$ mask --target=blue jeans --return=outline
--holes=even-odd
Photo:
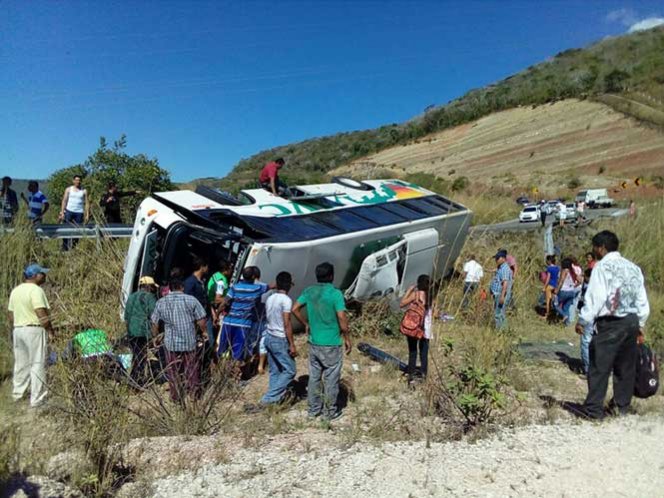
[[[572,324],[576,322],[579,307],[579,303],[581,296],[581,288],[575,290],[575,297],[570,308],[569,313],[569,323]]]
[[[580,347],[581,357],[583,364],[584,371],[587,375],[589,369],[590,361],[590,355],[589,350],[594,331],[594,324],[585,324],[584,327],[584,331],[581,337],[580,342]]]
[[[506,310],[509,304],[510,296],[506,296],[504,304],[502,305],[499,304],[500,296],[495,294],[494,299],[494,314],[495,326],[497,330],[501,331],[506,329],[507,325]]]
[[[284,338],[278,337],[265,333],[265,346],[267,351],[269,366],[269,385],[268,390],[261,400],[262,404],[270,404],[277,403],[281,401],[290,383],[294,380],[296,372],[296,367],[294,359],[290,355],[288,339]]]
[[[65,213],[64,220],[65,224],[69,224],[82,225],[84,218],[84,213],[76,213],[66,210]],[[74,239],[63,239],[62,248],[63,251],[68,251],[73,248],[78,244],[79,240],[78,238]]]
[[[465,309],[468,307],[469,301],[471,299],[471,295],[475,292],[478,286],[478,283],[470,282],[464,282],[462,308]]]
[[[570,310],[577,297],[577,291],[560,291],[558,294],[558,310],[562,316],[564,324],[567,325],[570,323]]]

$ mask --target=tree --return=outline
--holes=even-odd
[[[148,158],[144,153],[131,156],[124,151],[127,144],[126,135],[122,134],[119,139],[113,142],[113,146],[109,147],[105,137],[100,137],[99,147],[84,163],[61,169],[53,173],[49,179],[49,197],[56,205],[60,204],[65,188],[71,185],[72,177],[76,174],[84,176],[84,185],[90,196],[90,201],[93,206],[98,205],[99,200],[111,182],[115,183],[120,191],[141,191],[138,196],[125,198],[123,202],[123,210],[127,213],[133,213],[144,196],[152,192],[172,189],[173,185],[168,172],[159,166],[157,158]]]

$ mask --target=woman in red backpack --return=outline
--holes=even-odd
[[[432,302],[430,276],[426,275],[419,275],[417,284],[410,287],[402,299],[400,305],[406,309],[400,328],[402,333],[406,336],[409,350],[408,369],[409,382],[413,379],[416,371],[417,353],[419,348],[420,360],[420,370],[422,377],[427,375],[429,342],[432,334]]]

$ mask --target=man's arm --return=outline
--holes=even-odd
[[[276,176],[272,176],[270,179],[270,183],[272,192],[274,195],[277,195],[276,178]]]
[[[69,192],[69,188],[68,186],[65,190],[61,204],[61,211],[59,215],[59,220],[63,220],[64,218],[66,206],[68,201]]]
[[[196,324],[199,328],[201,332],[201,335],[204,341],[207,341],[208,339],[207,326],[207,322],[206,318],[203,318],[196,321]]]
[[[40,217],[43,217],[49,209],[50,207],[50,203],[47,201],[45,201],[42,206],[42,211]]]
[[[23,192],[21,192],[20,195],[21,199],[25,202],[26,206],[30,207],[29,206],[29,204],[28,200]]]
[[[295,344],[293,335],[291,317],[291,313],[283,311],[283,321],[286,335],[289,345],[289,352],[292,358],[297,357],[297,352]]]
[[[506,279],[501,282],[501,293],[499,301],[499,303],[501,306],[505,304],[506,296],[509,283]]]
[[[39,319],[41,326],[51,335],[53,332],[52,326],[49,315],[48,309],[44,308],[36,308],[35,313]]]
[[[350,354],[352,350],[352,343],[350,339],[348,320],[348,317],[346,311],[337,311],[337,318],[339,325],[340,331],[344,342],[344,346],[346,354]]]
[[[577,332],[583,333],[583,325],[594,323],[599,314],[606,302],[608,297],[608,291],[606,277],[602,268],[597,265],[591,274],[584,299],[584,305],[579,314],[579,319],[576,328]]]
[[[644,283],[643,276],[641,272],[640,279],[640,283],[636,298],[637,315],[639,319],[639,324],[641,331],[641,335],[643,335],[643,330],[645,326],[647,320],[650,314],[650,308]]]
[[[297,300],[292,309],[292,314],[296,317],[298,321],[304,325],[308,334],[309,328],[309,324],[305,316],[302,312],[305,305]]]
[[[89,196],[87,190],[84,190],[84,200],[85,206],[84,223],[86,223],[89,221],[90,213],[90,207]]]

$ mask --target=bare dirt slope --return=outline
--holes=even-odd
[[[600,424],[584,423],[527,427],[504,431],[495,437],[472,443],[464,441],[445,443],[393,443],[380,445],[360,444],[339,447],[323,441],[305,443],[299,440],[291,450],[275,441],[260,450],[241,450],[225,463],[158,480],[152,484],[152,497],[213,496],[241,497],[255,495],[258,489],[263,496],[336,497],[512,496],[516,497],[571,496],[603,497],[608,496],[660,496],[664,487],[664,455],[661,450],[664,427],[661,417],[629,418]]]
[[[664,174],[664,133],[654,128],[644,126],[634,119],[625,116],[600,103],[570,99],[552,104],[535,107],[522,107],[493,114],[474,122],[437,133],[403,146],[397,146],[363,158],[334,171],[335,174],[349,174],[361,177],[378,170],[391,169],[397,174],[420,172],[432,173],[447,178],[463,175],[474,181],[489,183],[513,183],[515,176],[519,185],[555,186],[567,184],[572,176],[579,176],[584,183],[608,186],[615,185],[617,179]],[[600,167],[604,172],[599,176]]]

